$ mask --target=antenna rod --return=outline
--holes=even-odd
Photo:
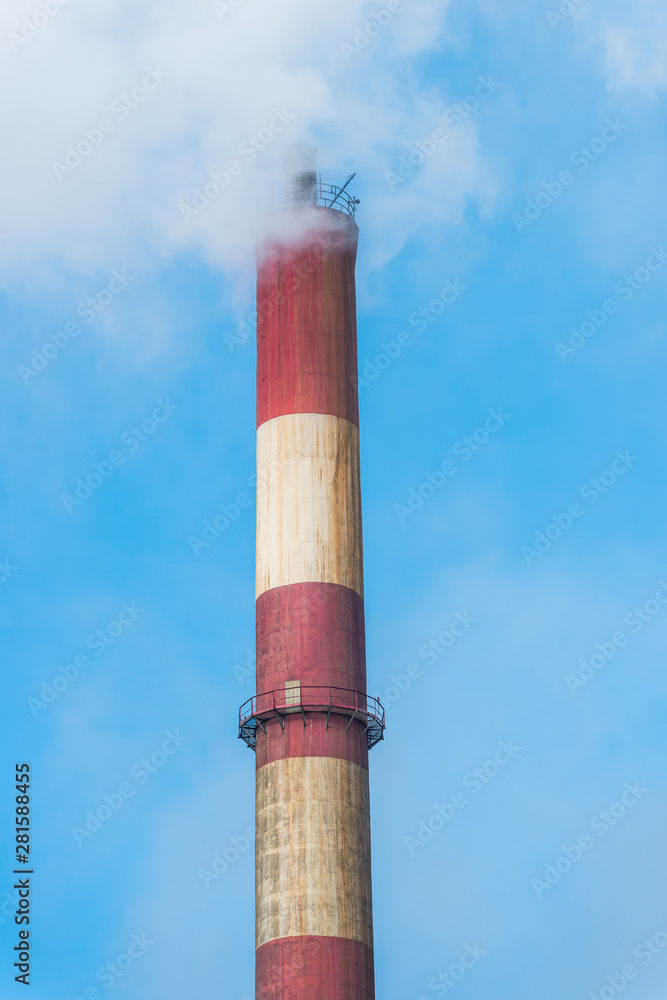
[[[345,184],[339,191],[335,198],[330,202],[328,207],[331,207],[337,200],[351,181],[356,176],[356,172],[349,176],[349,177]]]

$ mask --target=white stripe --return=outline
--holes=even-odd
[[[325,582],[348,586],[363,596],[362,542],[358,427],[343,418],[324,414],[302,413],[279,416],[261,424],[257,433],[257,505],[256,596],[274,587],[303,582]]]

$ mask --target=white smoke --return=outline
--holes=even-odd
[[[319,169],[330,175],[358,171],[357,193],[363,198],[364,225],[373,232],[372,263],[379,267],[400,250],[409,235],[430,222],[459,222],[470,196],[489,202],[495,186],[484,164],[473,119],[464,123],[395,191],[384,178],[399,156],[432,131],[456,94],[417,90],[406,59],[445,44],[447,0],[380,0],[374,5],[357,0],[283,0],[189,0],[22,0],[0,13],[0,37],[4,45],[0,82],[5,98],[0,107],[4,151],[0,164],[0,225],[4,274],[15,284],[56,281],[66,272],[82,274],[127,263],[151,267],[188,250],[234,273],[250,261],[255,205],[265,189],[281,181],[283,148],[291,142],[312,141],[319,147]]]

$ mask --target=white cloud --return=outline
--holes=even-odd
[[[277,6],[268,0],[239,0],[216,11],[212,2],[88,0],[85,5],[70,0],[25,43],[9,42],[40,8],[29,3],[0,15],[0,36],[7,46],[0,73],[4,93],[13,93],[0,109],[6,152],[0,164],[0,230],[9,234],[2,247],[12,277],[22,282],[56,274],[61,267],[82,272],[159,260],[192,246],[218,266],[235,271],[240,261],[251,262],[252,218],[260,193],[281,179],[283,146],[294,141],[315,141],[320,148],[320,167],[338,174],[357,169],[364,203],[364,220],[378,248],[374,259],[378,267],[399,250],[409,235],[429,221],[458,223],[468,198],[493,195],[474,123],[458,133],[406,191],[394,197],[381,179],[389,158],[433,127],[451,95],[420,93],[404,57],[439,46],[449,0],[425,0],[404,6],[370,36],[366,29],[377,6],[356,0],[290,1]],[[222,170],[231,159],[240,163],[240,174],[188,224],[179,211],[208,180],[210,170]],[[274,126],[274,137],[255,157],[238,149],[247,137]],[[145,100],[134,89],[155,68]],[[346,55],[341,47],[367,36],[367,44]]]
[[[575,13],[573,20],[583,38],[602,49],[603,74],[610,92],[619,92],[626,89],[639,91],[652,98],[667,88],[667,11],[662,0],[639,0],[631,5],[620,2],[605,2],[596,7],[588,2]]]
[[[633,8],[632,19],[626,22],[606,25],[603,32],[606,55],[606,69],[610,89],[620,89],[626,87],[637,88],[653,98],[659,91],[667,89],[667,11],[662,4],[644,2]]]

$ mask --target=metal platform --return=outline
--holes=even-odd
[[[369,749],[383,739],[385,724],[384,708],[378,699],[356,691],[328,686],[301,685],[297,688],[282,688],[256,695],[247,700],[239,709],[239,737],[253,750],[256,746],[258,728],[267,736],[267,721],[276,718],[284,732],[285,716],[301,714],[305,729],[307,714],[316,713],[325,713],[328,727],[331,714],[347,716],[346,733],[353,720],[360,721],[365,727]]]
[[[346,189],[348,185],[356,175],[352,174],[342,187],[323,182],[320,175],[313,183],[312,189],[302,194],[296,195],[282,187],[272,188],[259,200],[258,209],[262,212],[289,207],[302,206],[323,207],[332,208],[345,213],[354,220],[359,199],[350,196]]]

